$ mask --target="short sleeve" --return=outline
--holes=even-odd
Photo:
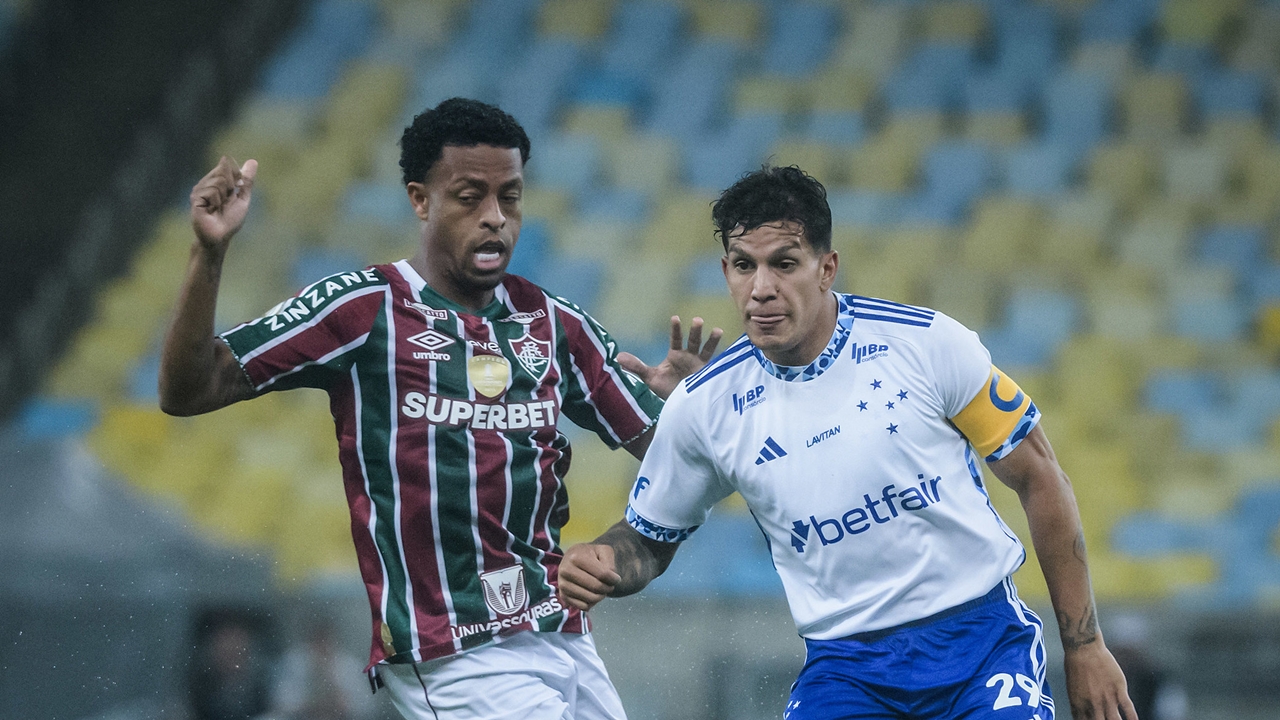
[[[302,387],[327,389],[338,375],[346,372],[380,314],[385,312],[387,285],[374,269],[335,275],[316,282],[256,319],[237,326],[218,336],[231,350],[254,388],[258,393]]]
[[[681,542],[705,522],[715,504],[730,494],[733,489],[720,475],[716,468],[704,431],[704,425],[697,417],[696,408],[681,385],[675,391],[667,404],[633,486],[626,511],[626,520],[642,535],[661,542]]]
[[[563,383],[562,412],[580,427],[594,432],[611,448],[615,449],[636,439],[656,423],[665,403],[645,383],[626,371],[617,362],[617,344],[594,319],[575,305],[556,297],[558,321],[563,328],[565,341],[561,358]]]
[[[931,330],[935,335],[929,344],[927,353],[937,393],[947,418],[953,418],[963,410],[977,394],[985,388],[991,369],[990,354],[982,344],[977,334],[946,315],[937,313]]]

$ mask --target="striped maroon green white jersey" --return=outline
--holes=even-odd
[[[446,656],[522,630],[587,632],[587,617],[557,601],[555,589],[560,559],[559,531],[570,515],[564,477],[570,466],[570,443],[556,428],[561,413],[615,448],[636,438],[655,422],[663,403],[644,384],[617,366],[615,344],[597,323],[576,306],[517,276],[506,276],[488,307],[470,313],[434,292],[405,261],[323,278],[264,316],[222,334],[258,393],[300,387],[322,388],[329,392],[359,565],[374,615],[371,662],[415,662]]]

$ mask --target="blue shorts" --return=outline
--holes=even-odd
[[[1007,579],[984,596],[919,621],[896,627],[834,640],[806,640],[807,660],[793,688],[784,715],[787,720],[1054,720],[1054,706],[1045,677],[1045,656],[1042,621],[1018,598],[1012,580]]]

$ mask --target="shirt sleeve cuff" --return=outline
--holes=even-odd
[[[655,541],[667,543],[680,543],[687,539],[700,525],[684,529],[677,529],[665,527],[652,522],[642,517],[628,504],[626,511],[626,520],[637,532]]]

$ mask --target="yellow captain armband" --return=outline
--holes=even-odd
[[[1014,381],[993,365],[985,389],[977,394],[963,410],[950,420],[988,462],[1000,459],[1013,450],[1038,422],[1040,414],[1035,405]]]

